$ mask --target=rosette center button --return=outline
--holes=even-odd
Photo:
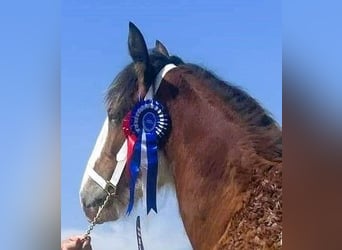
[[[143,125],[143,129],[147,132],[151,132],[155,130],[156,125],[157,121],[156,115],[152,112],[146,112],[148,113],[144,114],[142,121]]]

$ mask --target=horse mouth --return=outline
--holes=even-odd
[[[103,224],[104,222],[117,220],[123,212],[124,207],[125,207],[123,202],[116,198],[116,199],[111,200],[111,202],[103,208],[98,216],[97,215],[101,205],[98,205],[85,208],[84,209],[87,219],[89,223],[93,222],[96,216],[97,216],[95,224]]]

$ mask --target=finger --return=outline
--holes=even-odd
[[[72,238],[70,238],[66,240],[62,241],[61,245],[61,249],[65,249],[69,250],[76,249],[81,247],[81,242],[80,238],[70,237]]]
[[[64,250],[75,250],[79,248],[80,246],[78,245],[81,245],[76,243],[78,242],[71,240],[67,241],[62,242],[61,249]]]
[[[79,235],[76,235],[72,236],[68,239],[73,241],[82,240],[83,236]]]
[[[86,237],[82,239],[82,244],[83,242],[82,246],[89,245],[90,245],[91,239],[89,236],[87,237]]]
[[[92,249],[91,246],[91,239],[90,237],[86,237],[86,239],[85,237],[82,245],[82,249],[86,250],[90,250]]]

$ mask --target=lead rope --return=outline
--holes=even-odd
[[[114,196],[116,193],[116,187],[112,185],[110,184],[112,183],[107,183],[107,187],[106,189],[107,195],[103,203],[99,208],[96,215],[93,219],[89,224],[88,228],[85,234],[84,235],[84,239],[85,241],[88,237],[89,238],[91,232],[94,228],[94,227],[97,223],[99,217],[102,211],[108,202],[111,196]]]
[[[81,241],[84,241],[89,238],[91,232],[94,228],[94,227],[97,223],[97,221],[103,209],[106,205],[108,202],[110,197],[116,194],[115,193],[114,191],[113,193],[107,192],[107,195],[103,203],[99,208],[96,215],[92,221],[91,221],[85,234],[84,235],[84,239]],[[137,238],[138,250],[144,250],[144,248],[142,240],[140,222],[140,216],[137,216],[136,223],[136,232]]]
[[[140,222],[140,216],[137,216],[136,223],[136,232],[137,238],[138,250],[144,250],[144,246],[143,245],[141,233]]]

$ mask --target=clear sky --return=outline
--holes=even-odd
[[[79,203],[78,192],[85,166],[106,114],[104,104],[104,96],[107,88],[117,73],[130,61],[127,48],[128,22],[133,21],[142,32],[149,47],[153,47],[156,39],[162,41],[171,53],[179,56],[186,62],[196,63],[213,71],[223,79],[241,87],[260,102],[273,116],[278,123],[282,124],[281,45],[281,3],[277,1],[178,1],[114,1],[64,0],[62,7],[61,76],[61,118],[62,164],[61,217],[62,235],[79,231],[83,232],[88,226]],[[145,218],[142,224],[143,228],[148,224],[151,229],[171,230],[162,224],[177,216],[174,198],[172,194],[170,199],[164,202],[164,210],[148,223]],[[96,226],[97,233],[113,238],[113,244],[126,241],[121,236],[120,225],[126,230],[130,225],[134,228],[134,219],[130,218],[118,226],[114,225],[105,232],[100,230],[106,226]],[[173,245],[169,249],[189,249],[185,240],[179,242],[179,248]],[[179,222],[169,223],[174,228],[180,228]],[[154,249],[151,243],[146,242],[146,249]],[[107,244],[108,249],[114,249],[114,245]],[[129,238],[134,244],[136,238]],[[93,244],[101,244],[99,239]],[[130,248],[121,249],[135,249],[135,244]],[[106,249],[99,246],[96,250]],[[152,237],[145,234],[147,239]],[[164,234],[167,239],[170,235]]]

